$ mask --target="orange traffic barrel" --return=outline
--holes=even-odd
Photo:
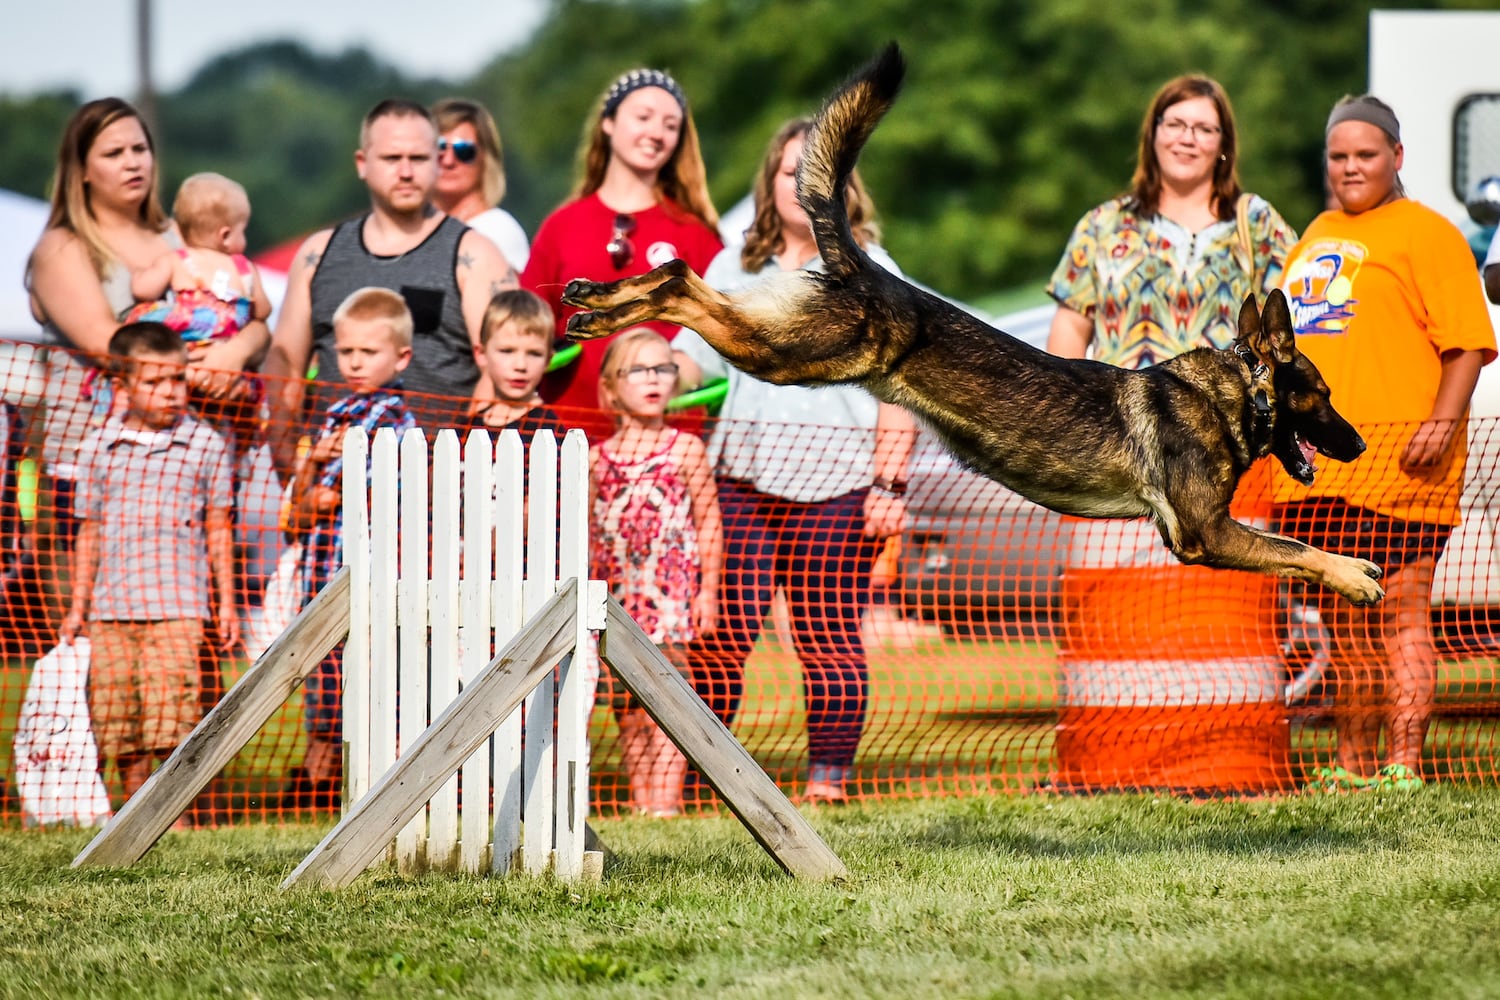
[[[1165,547],[1153,523],[1146,520],[1074,520],[1068,563],[1062,581],[1063,627],[1059,642],[1061,712],[1054,742],[1054,786],[1062,790],[1157,789],[1188,793],[1259,792],[1282,788],[1290,782],[1290,740],[1275,614],[1275,580],[1261,574],[1180,565]],[[1269,469],[1262,464],[1244,478],[1232,511],[1241,521],[1263,525],[1269,520]]]

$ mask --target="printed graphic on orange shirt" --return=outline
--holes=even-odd
[[[1366,245],[1353,241],[1323,240],[1309,244],[1289,263],[1285,279],[1294,329],[1298,336],[1343,334],[1354,315],[1358,300],[1354,296],[1355,281],[1368,252]]]

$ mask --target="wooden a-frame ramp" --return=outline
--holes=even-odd
[[[378,859],[393,837],[538,684],[551,678],[555,664],[575,646],[578,581],[570,578],[502,649],[282,884],[345,886]],[[72,865],[130,865],[144,855],[211,780],[271,717],[328,651],[348,633],[348,569],[340,572],[76,858]],[[800,879],[847,878],[845,866],[763,770],[617,602],[608,597],[599,655],[783,870]]]

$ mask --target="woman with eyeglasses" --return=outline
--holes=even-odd
[[[1234,339],[1239,308],[1252,289],[1259,297],[1277,286],[1295,233],[1265,199],[1242,191],[1237,174],[1237,133],[1228,97],[1217,81],[1189,74],[1169,81],[1157,92],[1142,122],[1137,164],[1129,191],[1094,208],[1077,224],[1047,289],[1059,305],[1049,332],[1047,350],[1063,357],[1086,357],[1131,369],[1145,368],[1200,346],[1227,348]]]
[[[715,229],[719,220],[710,200],[697,134],[685,94],[674,78],[657,69],[635,69],[617,78],[603,95],[583,150],[583,172],[572,199],[553,211],[539,227],[521,283],[548,302],[557,318],[559,339],[576,308],[561,303],[563,287],[571,279],[613,280],[642,274],[673,259],[682,259],[700,275],[723,246]],[[611,337],[583,342],[579,360],[549,375],[542,388],[544,398],[557,408],[598,413],[597,382],[602,358]],[[670,324],[650,324],[668,338],[676,332]],[[603,415],[592,424],[606,435],[611,424]],[[575,426],[580,424],[565,411],[562,416]]]
[[[882,541],[904,530],[907,463],[917,434],[912,416],[854,386],[806,387],[769,384],[731,367],[692,330],[683,329],[674,342],[683,387],[697,387],[705,373],[729,380],[724,404],[708,445],[719,488],[724,544],[718,632],[702,640],[695,683],[702,698],[728,723],[736,715],[743,692],[745,667],[777,588],[786,590],[793,643],[804,674],[809,766],[803,800],[841,804],[854,790],[854,763],[868,708],[868,670],[861,626],[870,591],[872,569]],[[781,271],[822,269],[809,219],[796,199],[796,172],[811,119],[789,121],[774,137],[756,176],[753,193],[755,214],[743,246],[720,252],[703,276],[712,287],[730,293]],[[900,275],[895,263],[878,245],[873,205],[856,170],[846,189],[846,205],[855,239],[881,267]]]
[[[488,238],[499,248],[505,259],[518,272],[525,269],[529,257],[529,242],[523,227],[510,213],[499,207],[506,190],[501,138],[493,118],[481,104],[461,98],[448,98],[433,104],[431,111],[439,130],[439,173],[433,201],[445,214],[455,217]]]

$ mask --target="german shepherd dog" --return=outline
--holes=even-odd
[[[1093,361],[1056,358],[1023,343],[881,269],[854,242],[845,208],[844,185],[865,142],[891,105],[905,71],[902,55],[893,43],[826,103],[807,137],[797,181],[798,199],[811,221],[825,271],[786,272],[730,297],[709,287],[679,259],[641,276],[612,283],[572,280],[563,300],[586,309],[570,318],[567,329],[573,338],[589,339],[648,320],[664,320],[694,329],[731,363],[753,376],[772,383],[809,385],[853,383],[920,416],[962,462],[1039,504],[1065,514],[1099,518],[1151,516],[1168,548],[1184,563],[1262,572],[1325,584],[1359,606],[1384,597],[1375,563],[1334,554],[1233,520],[1227,512],[1238,482],[1254,460],[1272,453],[1299,482],[1313,482],[1313,453],[1351,462],[1366,448],[1358,432],[1331,407],[1328,385],[1295,343],[1287,302],[1278,289],[1258,310],[1253,293],[1241,308],[1237,340],[1230,350],[1197,349],[1150,368],[1133,372]]]

